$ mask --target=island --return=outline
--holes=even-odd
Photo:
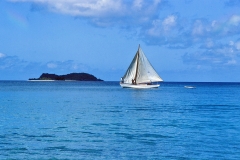
[[[72,73],[64,75],[59,75],[46,73],[42,73],[42,75],[38,78],[29,78],[29,81],[53,81],[57,80],[68,81],[104,81],[100,79],[99,79],[92,75],[87,73]]]

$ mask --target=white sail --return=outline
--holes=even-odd
[[[139,46],[138,52],[139,56],[138,69],[137,74],[136,83],[141,83],[158,82],[163,81],[154,69],[150,63],[147,58],[144,54],[140,47]]]
[[[134,57],[124,76],[122,77],[123,83],[132,83],[132,80],[135,78],[137,66],[138,52],[137,52]]]
[[[145,83],[158,82],[163,81],[154,69],[148,60],[139,46],[138,50],[131,63],[125,74],[122,79],[123,81],[123,83],[127,83],[129,84],[133,83],[133,80],[136,84]]]

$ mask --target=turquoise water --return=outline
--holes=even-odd
[[[139,90],[133,89],[122,89],[117,82],[39,82],[17,81],[0,81],[0,159],[145,159],[236,159],[240,159],[240,83],[191,83],[163,82],[158,89]],[[187,85],[191,85],[197,87],[194,89],[187,89],[183,87]]]

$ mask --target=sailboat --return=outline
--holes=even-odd
[[[160,85],[156,83],[159,82],[163,81],[161,77],[159,76],[150,63],[142,50],[139,45],[138,49],[131,63],[123,77],[121,79],[120,83],[121,87],[126,88],[140,88],[138,89],[145,88],[158,88]]]

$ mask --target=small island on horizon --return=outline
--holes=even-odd
[[[29,81],[59,81],[57,80],[66,81],[104,81],[100,79],[99,79],[92,75],[87,73],[72,73],[64,75],[59,75],[46,73],[42,73],[42,75],[38,78],[29,78]]]

